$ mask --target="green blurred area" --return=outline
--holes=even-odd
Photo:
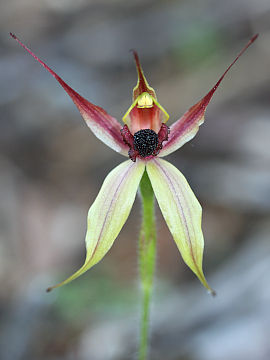
[[[60,290],[56,291],[58,292],[54,305],[58,313],[65,319],[75,323],[89,318],[89,306],[91,310],[90,314],[96,319],[116,318],[118,316],[125,316],[134,311],[138,306],[139,295],[138,294],[138,287],[133,284],[123,283],[100,273],[100,274],[93,276],[83,276],[69,286],[65,286]]]
[[[204,62],[206,62],[214,57],[218,63],[219,58],[219,54],[223,49],[224,45],[223,44],[224,40],[222,35],[217,28],[201,24],[196,24],[198,25],[193,25],[185,31],[185,36],[181,38],[181,42],[177,42],[177,37],[175,34],[175,42],[176,44],[175,55],[180,67],[181,66],[188,69],[187,70],[202,66]],[[181,36],[178,34],[178,38]]]

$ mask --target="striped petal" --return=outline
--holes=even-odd
[[[68,85],[50,68],[41,60],[27,47],[13,34],[9,34],[31,55],[55,78],[64,89],[71,98],[74,103],[77,107],[83,118],[88,126],[96,136],[98,138],[111,148],[116,151],[123,154],[123,155],[128,156],[128,146],[123,142],[122,137],[120,132],[121,128],[120,123],[116,119],[111,116],[102,108],[91,103],[80,95],[75,91]]]
[[[159,158],[155,158],[147,163],[146,168],[149,177],[156,197],[160,208],[171,233],[182,256],[184,261],[197,276],[202,283],[211,294],[215,293],[209,286],[204,276],[202,268],[202,264],[204,244],[203,234],[201,228],[201,222],[202,210],[200,205],[185,178],[178,169],[168,162]]]
[[[70,277],[59,284],[48,289],[48,291],[68,283],[81,275],[102,259],[109,250],[127,219],[135,199],[136,193],[145,168],[145,164],[142,160],[134,163],[129,160],[124,162],[111,171],[106,178],[96,199],[89,210],[88,217],[88,227],[85,240],[87,253],[84,265]]]
[[[159,156],[163,157],[175,151],[193,138],[199,130],[199,126],[204,123],[204,115],[207,107],[215,92],[223,79],[227,73],[239,58],[253,42],[258,38],[258,34],[253,37],[249,41],[236,58],[226,70],[212,89],[208,92],[206,96],[193,106],[178,120],[170,127],[170,135],[169,140],[165,143],[163,148],[161,151]]]

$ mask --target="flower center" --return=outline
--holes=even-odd
[[[142,157],[146,157],[152,155],[157,148],[158,144],[158,135],[153,130],[149,129],[144,129],[140,130],[134,134],[134,147]]]

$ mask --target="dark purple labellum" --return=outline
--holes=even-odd
[[[143,158],[150,156],[157,156],[162,148],[162,143],[168,140],[168,136],[170,131],[166,124],[162,123],[159,131],[157,135],[152,129],[144,129],[140,130],[133,135],[126,124],[124,126],[121,130],[121,134],[124,142],[128,145],[130,149],[128,153],[131,160],[135,162],[138,155]]]
[[[134,134],[134,149],[138,151],[139,155],[142,157],[146,157],[154,154],[155,150],[157,149],[158,143],[158,135],[153,130],[149,129],[143,129],[141,130],[140,130]]]

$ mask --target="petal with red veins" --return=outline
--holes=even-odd
[[[96,136],[98,138],[111,148],[116,151],[126,156],[128,155],[128,146],[123,142],[122,137],[120,133],[121,127],[120,123],[114,118],[107,113],[104,109],[91,103],[80,95],[75,91],[68,85],[50,68],[41,60],[27,47],[13,34],[9,34],[31,55],[57,80],[71,98],[74,103],[77,107],[83,118],[88,126]]]
[[[85,240],[87,253],[84,265],[80,269],[67,279],[59,284],[48,289],[48,291],[68,283],[81,275],[101,260],[109,250],[127,219],[133,205],[139,184],[145,168],[145,163],[139,160],[135,163],[128,160],[119,165],[108,174],[95,201],[89,210],[88,217],[88,227]]]
[[[203,234],[201,228],[201,222],[202,210],[200,205],[185,178],[179,170],[171,164],[163,159],[156,158],[146,163],[146,169],[161,211],[178,248],[185,262],[197,276],[201,282],[210,293],[214,295],[214,291],[210,287],[207,282],[203,273],[202,266],[204,243]]]
[[[204,122],[204,115],[207,107],[215,92],[223,79],[227,73],[239,58],[253,42],[258,38],[258,34],[253,36],[247,44],[242,50],[236,58],[226,70],[212,89],[208,92],[206,96],[193,106],[178,120],[170,126],[171,133],[169,139],[164,146],[159,156],[163,157],[175,151],[193,138],[199,130],[199,126]]]

